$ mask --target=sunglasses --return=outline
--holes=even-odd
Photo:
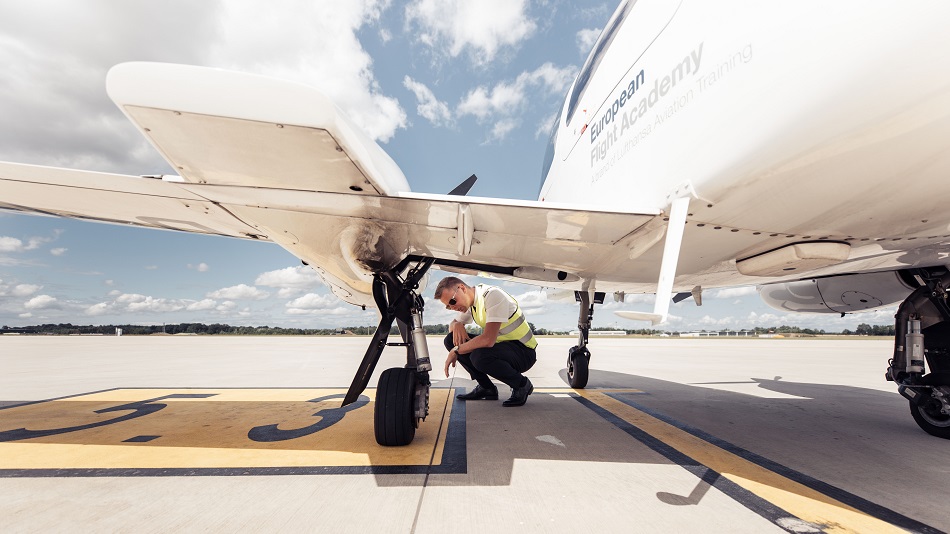
[[[453,306],[455,306],[457,302],[455,297],[457,293],[461,286],[457,286],[455,291],[453,294],[452,298],[449,299],[447,308]]]

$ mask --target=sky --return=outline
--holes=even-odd
[[[541,165],[550,126],[570,84],[616,6],[615,2],[551,0],[378,0],[253,2],[248,0],[207,1],[65,1],[4,2],[0,12],[0,160],[135,175],[175,174],[105,95],[105,74],[112,65],[127,61],[156,61],[226,68],[306,83],[323,91],[397,162],[415,192],[446,193],[472,173],[480,177],[470,195],[535,200],[540,188]],[[322,328],[376,324],[378,316],[335,299],[316,274],[292,255],[274,244],[0,212],[0,325],[19,326],[47,323],[100,324],[151,324],[192,322]],[[835,331],[863,324],[892,324],[895,307],[850,316],[787,314],[765,306],[752,287],[707,290],[700,308],[690,299],[672,306],[670,320],[659,328],[672,331],[737,329],[786,324]],[[533,286],[492,280],[517,298],[532,324],[549,329],[576,329],[577,305]],[[625,303],[609,301],[595,310],[594,327],[647,328],[648,324],[620,319],[613,310],[652,310],[653,295],[628,295]],[[442,272],[433,270],[427,292],[426,324],[446,323],[454,316],[430,297]],[[467,276],[468,283],[488,282]]]

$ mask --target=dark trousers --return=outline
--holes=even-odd
[[[525,377],[521,374],[529,369],[536,363],[536,351],[517,341],[496,342],[491,348],[480,348],[466,354],[459,354],[458,361],[462,366],[479,385],[488,388],[495,388],[490,378],[493,377],[513,388],[520,387],[524,384]],[[450,351],[454,346],[453,334],[450,332],[444,340],[445,348]]]

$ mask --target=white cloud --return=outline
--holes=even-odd
[[[279,289],[278,293],[278,297],[283,298],[287,298],[322,285],[322,280],[318,274],[311,268],[307,266],[296,266],[277,270],[265,272],[259,275],[255,281],[255,285]]]
[[[45,294],[43,295],[39,295],[24,303],[24,307],[28,309],[54,309],[60,307],[58,300],[54,297]]]
[[[38,249],[42,245],[46,243],[50,242],[54,240],[54,238],[48,238],[32,237],[28,239],[28,244],[23,248],[26,250],[33,250]]]
[[[113,297],[117,296],[121,294],[121,291],[115,289],[108,292],[108,295]]]
[[[54,241],[60,234],[62,230],[53,230],[53,237],[32,237],[28,238],[26,243],[17,238],[6,236],[0,236],[0,252],[22,252],[37,249],[44,244]],[[2,59],[2,54],[0,54],[0,59]],[[0,91],[0,95],[2,95],[3,91]],[[4,109],[0,106],[0,110]],[[1,142],[3,137],[0,137]]]
[[[30,284],[19,284],[10,289],[10,295],[17,297],[23,297],[31,295],[40,289],[42,286]]]
[[[115,284],[114,280],[110,279],[106,279],[108,280],[104,280],[104,284],[108,286],[112,286]]]
[[[531,312],[536,314],[544,312],[542,310],[548,303],[547,293],[542,290],[532,290],[514,297],[523,311],[527,313]]]
[[[494,124],[487,140],[485,143],[503,140],[506,136],[518,126],[520,125],[520,121],[516,119],[503,119]]]
[[[148,270],[157,270],[159,267],[156,265],[148,265],[150,266],[145,266],[145,269]]]
[[[25,249],[23,243],[20,239],[11,237],[0,237],[0,252],[19,252]]]
[[[457,117],[472,115],[479,123],[494,122],[489,141],[501,140],[521,123],[517,119],[525,110],[529,101],[529,94],[560,95],[572,81],[575,74],[575,67],[557,67],[549,62],[532,71],[522,72],[514,81],[497,83],[494,87],[479,86],[473,89],[462,99],[456,109]]]
[[[69,249],[65,248],[54,248],[50,250],[50,253],[55,256],[60,256],[64,255],[67,251]]]
[[[108,314],[166,313],[185,311],[203,311],[215,309],[215,301],[208,299],[197,301],[185,299],[172,299],[160,298],[139,294],[121,294],[117,291],[112,291],[108,294],[116,298],[110,302],[101,302],[85,308],[84,313],[91,316],[100,316]]]
[[[547,116],[539,123],[535,132],[535,139],[550,136],[553,130],[554,124],[557,115],[556,113],[552,113]]]
[[[295,288],[282,288],[278,290],[277,297],[282,299],[286,298],[290,298],[300,294],[303,290]]]
[[[0,159],[75,168],[132,173],[166,168],[162,159],[107,97],[103,88],[106,72],[111,66],[124,61],[158,61],[226,68],[279,77],[315,86],[327,95],[373,138],[386,141],[407,124],[405,113],[396,99],[385,95],[374,75],[372,59],[361,46],[357,33],[377,21],[390,0],[357,0],[337,3],[297,1],[262,6],[252,0],[230,0],[226,2],[98,2],[91,4],[21,2],[4,6],[0,24],[0,61],[5,67],[0,93],[0,116],[5,120],[0,136]],[[147,28],[149,35],[175,36],[171,39],[146,39],[140,29]],[[60,23],[50,23],[51,4],[55,12]]]
[[[366,312],[358,311],[354,313],[355,308],[349,307],[336,307],[338,308],[326,309],[316,309],[290,308],[286,310],[286,314],[293,315],[328,316],[347,316],[361,319],[365,317]]]
[[[527,15],[527,0],[481,0],[477,2],[464,0],[414,0],[405,9],[407,25],[418,37],[419,41],[435,50],[446,50],[451,57],[456,57],[467,49],[473,64],[482,65],[490,63],[503,48],[517,46],[532,35],[538,25]]]
[[[185,307],[181,302],[162,298],[155,298],[150,296],[146,296],[141,300],[129,303],[126,308],[126,310],[133,313],[138,312],[169,312],[180,311]]]
[[[704,315],[698,322],[700,325],[707,326],[713,326],[719,328],[723,328],[732,326],[736,325],[738,321],[732,317],[715,318],[708,315]]]
[[[530,89],[539,89],[550,94],[562,94],[573,79],[576,73],[576,68],[572,66],[564,67],[558,67],[548,62],[534,70],[522,72],[513,82],[500,82],[490,89],[482,86],[472,90],[462,100],[457,109],[458,115],[472,115],[480,119],[484,119],[494,115],[505,114],[510,114],[522,106],[526,100],[526,92]]]
[[[97,316],[104,315],[112,311],[113,307],[110,303],[103,302],[90,306],[83,312],[87,315],[92,316]]]
[[[205,295],[208,297],[218,299],[249,299],[260,300],[268,297],[269,293],[245,284],[238,285],[229,287],[210,292]]]
[[[754,326],[779,326],[780,322],[784,321],[785,317],[779,317],[777,314],[767,313],[760,314],[754,311],[749,313],[746,319],[746,322]]]
[[[597,39],[601,33],[603,29],[593,28],[591,29],[583,29],[577,32],[576,37],[576,42],[580,53],[586,57],[591,51]]]
[[[305,83],[322,91],[352,118],[371,138],[386,141],[392,138],[397,129],[406,127],[406,115],[396,99],[383,95],[372,71],[372,59],[359,42],[357,33],[364,25],[376,22],[389,2],[385,0],[367,0],[327,3],[300,1],[294,2],[292,9],[262,9],[259,2],[252,0],[230,0],[221,4],[222,10],[216,16],[219,35],[210,42],[211,62],[216,65]]]
[[[191,270],[195,270],[199,272],[207,272],[210,268],[207,263],[202,263],[196,264],[187,264],[187,268]]]
[[[29,312],[25,312],[18,315],[19,318],[30,318],[34,315],[33,314]]]
[[[185,310],[192,311],[201,311],[214,309],[216,305],[216,301],[209,299],[202,299],[204,300],[197,301],[187,305]]]
[[[117,297],[116,302],[122,304],[127,304],[141,302],[148,298],[144,295],[138,294],[122,294]]]
[[[446,103],[437,99],[432,91],[424,84],[414,80],[408,75],[404,77],[403,85],[414,94],[418,102],[416,109],[418,114],[434,125],[439,126],[449,126],[452,122],[452,115]]]
[[[753,286],[746,286],[744,287],[739,287],[723,289],[717,291],[711,295],[713,299],[729,299],[748,296],[757,294],[756,288]]]
[[[224,313],[234,310],[237,306],[236,302],[230,301],[223,302],[215,308],[216,311]]]
[[[339,303],[339,299],[332,295],[321,295],[310,293],[286,303],[286,308],[307,310],[316,309],[326,309]]]

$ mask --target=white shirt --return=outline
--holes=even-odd
[[[517,309],[517,304],[515,300],[503,290],[497,287],[480,284],[475,286],[474,290],[478,293],[485,293],[484,302],[486,310],[486,323],[493,322],[497,322],[503,324],[514,314]],[[459,313],[455,321],[466,325],[474,322],[471,309],[463,313]]]

